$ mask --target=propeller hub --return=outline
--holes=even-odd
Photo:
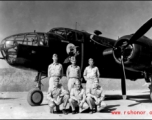
[[[125,39],[122,39],[118,40],[118,42],[116,42],[113,52],[113,55],[117,63],[121,64],[121,56],[123,56],[124,65],[125,64],[129,63],[129,61],[133,54],[134,49],[134,45],[133,44],[129,44],[128,46],[128,41],[130,40]]]

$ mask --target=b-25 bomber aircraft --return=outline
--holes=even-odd
[[[1,41],[0,48],[2,56],[1,60],[2,59],[6,60],[9,65],[22,69],[31,70],[37,71],[37,75],[34,82],[37,82],[37,86],[29,91],[27,99],[29,104],[32,106],[41,104],[43,100],[43,94],[41,90],[41,80],[47,76],[47,72],[49,64],[52,63],[52,56],[55,52],[59,57],[59,61],[63,66],[65,76],[66,69],[69,64],[68,60],[69,56],[74,55],[76,56],[78,64],[81,68],[83,74],[84,69],[88,64],[88,59],[91,57],[95,59],[95,63],[98,67],[101,74],[100,78],[110,78],[121,79],[121,87],[123,98],[126,99],[126,79],[132,80],[134,81],[139,79],[144,78],[146,82],[151,82],[152,68],[152,40],[143,35],[152,27],[152,19],[150,19],[141,27],[133,34],[123,36],[116,40],[101,36],[101,31],[95,30],[93,35],[87,32],[74,29],[59,27],[61,28],[54,28],[47,32],[38,32],[34,31],[34,32],[15,34],[5,38]],[[150,97],[152,100],[152,88],[150,91]]]

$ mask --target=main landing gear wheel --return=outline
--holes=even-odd
[[[42,77],[41,79],[42,75],[41,72],[38,72],[38,75],[36,77],[35,82],[37,82],[37,84],[36,88],[31,89],[28,94],[27,99],[28,103],[32,106],[37,106],[41,104],[43,100],[43,94],[41,90],[41,88],[42,82],[41,84]]]
[[[43,95],[42,91],[38,88],[34,88],[30,90],[28,94],[27,100],[30,105],[32,106],[36,106],[41,104],[43,100]]]

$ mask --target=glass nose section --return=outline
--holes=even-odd
[[[18,54],[19,45],[20,46],[47,46],[48,41],[47,37],[48,36],[44,33],[30,32],[32,33],[22,33],[13,35],[6,38],[2,40],[1,44],[2,46],[1,52],[4,58],[8,59],[11,58],[16,58]]]
[[[6,40],[2,41],[2,47],[1,52],[3,57],[6,58],[16,58],[17,56],[17,44],[15,40],[11,40],[5,39]]]
[[[5,49],[9,49],[13,48],[15,44],[14,45],[15,41],[6,41],[4,47]]]

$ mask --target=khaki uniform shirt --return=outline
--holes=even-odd
[[[83,75],[88,78],[98,78],[99,76],[98,77],[99,73],[98,67],[94,67],[92,68],[89,66],[85,68],[84,73]]]
[[[80,67],[79,66],[75,66],[69,65],[67,69],[67,77],[72,78],[80,78]]]
[[[48,70],[48,77],[62,77],[63,75],[63,68],[61,64],[60,63],[54,64],[56,63],[53,63],[49,65]]]
[[[99,99],[103,98],[105,96],[103,90],[101,86],[96,87],[98,88],[94,88],[92,87],[86,91],[87,96],[89,94],[90,94],[95,96]]]
[[[50,97],[55,99],[56,101],[57,99],[57,97],[60,96],[64,96],[65,94],[69,94],[68,93],[63,87],[60,83],[58,87],[52,87],[54,88],[49,91],[48,92],[48,93],[47,97]]]
[[[77,98],[77,100],[81,100],[80,101],[86,98],[84,98],[85,96],[85,90],[83,88],[79,88],[81,89],[79,90],[75,88],[72,88],[70,94],[70,96],[73,96]]]

